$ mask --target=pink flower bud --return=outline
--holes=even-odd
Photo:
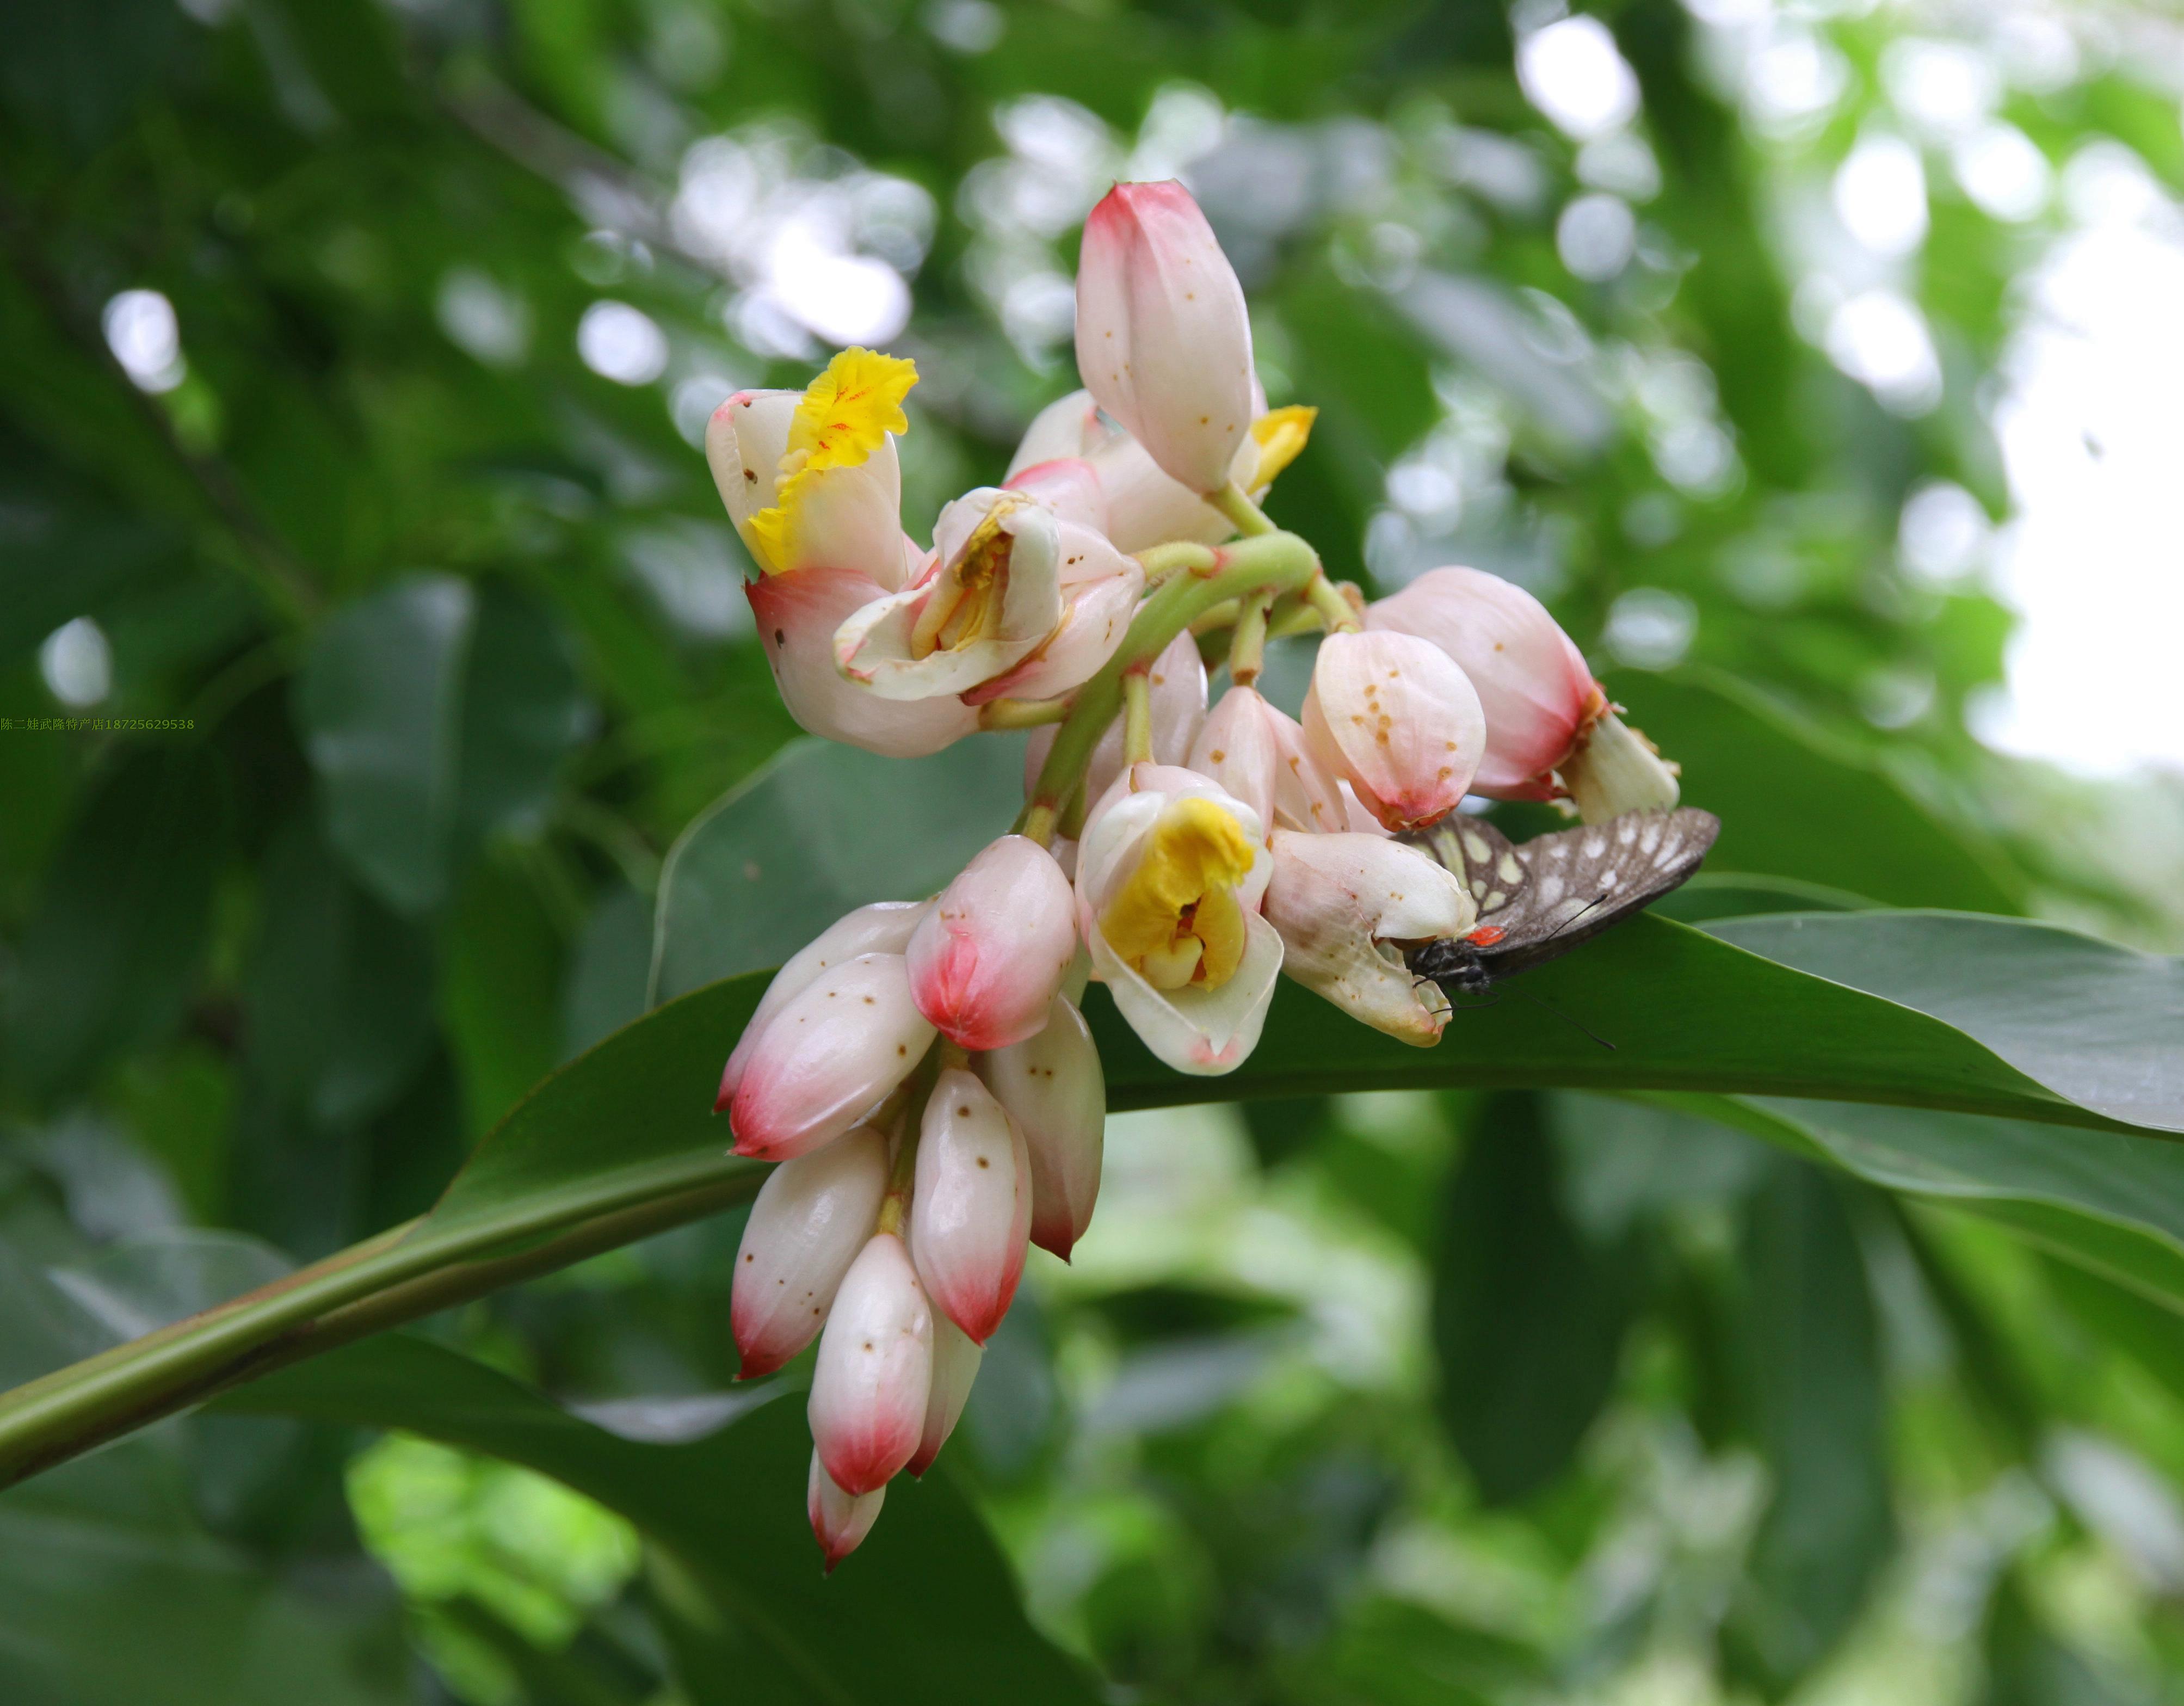
[[[848,1130],[909,1075],[934,1038],[934,1029],[918,1012],[911,995],[906,962],[900,955],[865,954],[827,969],[770,1019],[746,1061],[728,1107],[738,1155],[784,1161],[827,1143]]]
[[[762,645],[784,705],[798,724],[809,733],[889,756],[915,757],[937,752],[978,728],[978,711],[951,695],[901,701],[884,700],[845,678],[835,666],[835,633],[853,616],[889,596],[889,588],[866,575],[849,569],[814,567],[763,577],[744,588]]]
[[[738,1251],[732,1296],[731,1325],[741,1358],[740,1380],[772,1373],[803,1349],[820,1332],[843,1277],[870,1237],[885,1189],[889,1163],[886,1139],[872,1127],[861,1127],[816,1151],[781,1164],[768,1176],[754,1204]]]
[[[1479,698],[1462,669],[1440,647],[1406,633],[1379,632],[1329,634],[1322,643],[1304,710],[1303,725],[1309,750],[1329,772],[1349,782],[1359,800],[1388,829],[1398,832],[1435,823],[1459,804],[1479,763],[1487,731]]]
[[[933,1462],[958,1422],[983,1359],[983,1347],[962,1333],[944,1313],[933,1314],[933,1370],[923,1430],[917,1452],[906,1466],[912,1475],[921,1477]]]
[[[990,1050],[1022,1040],[1045,1023],[1049,1007],[1076,952],[1075,906],[1069,883],[1049,851],[1026,836],[1003,835],[981,850],[942,893],[910,940],[907,958],[911,990],[919,1011],[953,1040],[968,1050]]]
[[[1187,632],[1178,634],[1155,660],[1148,672],[1154,761],[1163,766],[1183,766],[1206,716],[1207,677],[1194,638]],[[1088,802],[1099,800],[1122,772],[1123,725],[1118,717],[1098,742],[1088,768],[1086,790]],[[1027,746],[1025,781],[1027,794],[1056,736],[1053,726],[1035,728]]]
[[[1056,995],[1045,1027],[1024,1042],[979,1056],[974,1064],[989,1088],[1025,1136],[1032,1190],[1031,1241],[1066,1261],[1092,1218],[1100,1181],[1106,1106],[1104,1078],[1098,1052],[1082,1012],[1066,995]]]
[[[1141,443],[1163,471],[1195,493],[1214,493],[1228,483],[1232,463],[1256,414],[1250,321],[1240,283],[1198,206],[1180,183],[1118,183],[1087,218],[1078,270],[1076,345],[1080,376],[1102,408]]]
[[[1006,488],[1034,496],[1061,521],[1072,523],[1105,535],[1109,526],[1109,505],[1098,473],[1089,462],[1072,454],[1011,470],[1005,481]]]
[[[1031,1205],[1029,1168],[1023,1135],[985,1086],[967,1070],[950,1069],[940,1073],[925,1110],[917,1154],[910,1235],[918,1272],[935,1307],[981,1346],[991,1336],[1012,1301],[1026,1256]]]
[[[1283,831],[1273,837],[1273,868],[1264,905],[1265,915],[1283,937],[1284,973],[1375,1029],[1421,1047],[1438,1041],[1451,1007],[1437,985],[1412,976],[1404,961],[1402,944],[1463,934],[1475,921],[1475,906],[1461,881],[1435,860],[1407,844],[1378,836],[1341,833],[1316,835]]]
[[[1218,781],[1228,793],[1258,811],[1269,834],[1275,828],[1318,833],[1344,827],[1343,807],[1338,785],[1306,750],[1301,727],[1249,687],[1231,688],[1207,720],[1191,749],[1189,767]]]
[[[930,904],[882,902],[859,908],[844,916],[785,962],[774,976],[735,1045],[724,1068],[716,1108],[731,1101],[760,1033],[771,1018],[827,968],[866,953],[902,954]]]
[[[1367,629],[1409,633],[1433,643],[1456,661],[1472,682],[1486,718],[1486,747],[1472,784],[1474,791],[1496,798],[1548,799],[1560,792],[1553,775],[1607,707],[1605,696],[1577,649],[1538,599],[1497,575],[1453,566],[1428,571],[1396,594],[1370,605],[1364,615]]]
[[[900,1236],[883,1232],[867,1240],[842,1281],[822,1336],[806,1410],[816,1447],[827,1474],[844,1493],[855,1497],[876,1492],[911,1459],[922,1436],[933,1372],[933,1321],[927,1298]]]
[[[885,1495],[884,1485],[861,1497],[845,1493],[828,1475],[818,1452],[814,1450],[807,1489],[807,1514],[811,1527],[825,1553],[825,1569],[828,1574],[866,1538],[881,1511]]]

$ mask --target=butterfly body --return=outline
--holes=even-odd
[[[1719,833],[1719,820],[1702,810],[1681,808],[1634,812],[1516,844],[1481,819],[1459,817],[1403,838],[1431,855],[1463,882],[1479,910],[1477,923],[1468,935],[1424,943],[1406,956],[1411,972],[1458,993],[1485,994],[1499,980],[1557,956],[1677,888],[1697,868]]]

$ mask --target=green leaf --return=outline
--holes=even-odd
[[[390,1335],[270,1377],[225,1401],[228,1408],[402,1430],[506,1459],[552,1477],[621,1514],[691,1575],[742,1649],[741,1699],[920,1703],[1092,1701],[1086,1679],[1023,1620],[1005,1561],[945,1471],[891,1486],[883,1517],[861,1549],[829,1578],[806,1525],[804,1496],[811,1447],[800,1402],[784,1397],[722,1430],[679,1444],[637,1443],[575,1417],[510,1378],[423,1340]]]
[[[480,1137],[549,1073],[560,1058],[559,1003],[562,945],[532,873],[515,858],[489,856],[480,861],[465,883],[451,917],[451,936],[440,997],[448,1039],[459,1065],[469,1129]]]
[[[434,964],[432,942],[419,925],[389,912],[338,866],[308,820],[298,817],[276,838],[263,863],[261,928],[247,969],[243,991],[249,1065],[259,1084],[279,1103],[329,1129],[352,1126],[387,1107],[421,1064],[431,1044]]]
[[[1752,1133],[1895,1192],[1943,1202],[2008,1226],[2036,1244],[2179,1312],[2184,1312],[2184,1149],[2170,1141],[2104,1131],[2060,1131],[2051,1126],[1930,1110],[1738,1097],[1685,1097],[1677,1105]]]
[[[1440,1364],[1438,1408],[1486,1504],[1513,1503],[1546,1486],[1567,1467],[1613,1387],[1624,1335],[1636,1302],[1634,1252],[1627,1244],[1596,1248],[1572,1224],[1560,1198],[1557,1151],[1548,1137],[1540,1097],[1517,1093],[1493,1097],[1483,1106],[1452,1185],[1435,1263],[1432,1335]]]
[[[55,854],[8,978],[7,1039],[13,1068],[35,1091],[47,1093],[81,1084],[111,1056],[154,1041],[181,1015],[207,944],[214,889],[226,856],[226,797],[218,766],[209,752],[195,744],[169,744],[123,753],[102,778]]]
[[[506,589],[478,590],[449,576],[420,576],[404,580],[335,615],[316,636],[298,681],[296,707],[300,732],[319,780],[327,835],[363,883],[396,912],[414,915],[435,910],[449,897],[456,868],[473,847],[495,830],[533,828],[548,801],[559,761],[587,728],[590,714],[557,629],[537,605]]]
[[[1750,1364],[1756,1376],[1758,1436],[1774,1490],[1747,1562],[1741,1595],[1726,1635],[1737,1658],[1777,1693],[1811,1670],[1848,1631],[1895,1539],[1882,1424],[1883,1398],[1875,1323],[1861,1256],[1836,1184],[1819,1169],[1786,1160],[1774,1167],[1749,1207],[1743,1246]]]
[[[1241,1068],[1224,1078],[1182,1079],[1158,1063],[1100,999],[1088,1007],[1106,1066],[1111,1108],[1367,1089],[1545,1085],[1607,1089],[1693,1089],[1936,1107],[2114,1129],[2120,1108],[2160,1118],[2159,1129],[2184,1129],[2184,1112],[2146,1089],[2146,1076],[2184,1069],[2148,1038],[2163,1009],[2131,1017],[2131,1001],[2166,1001],[2184,970],[2176,962],[2111,949],[2068,930],[2008,919],[1882,913],[1719,921],[1709,932],[1741,934],[1751,950],[1653,916],[1639,915],[1514,984],[1496,1004],[1458,1011],[1435,1048],[1416,1050],[1357,1025],[1329,1005],[1286,982],[1279,988],[1260,1045]],[[1945,941],[1981,966],[2010,964],[2012,979],[2035,988],[2050,966],[2070,970],[2075,996],[2118,1018],[2120,1034],[2102,1037],[2097,1023],[2073,1031],[2078,1053],[2060,1062],[2042,1040],[2051,1015],[1995,995],[1991,984],[1952,990],[1943,961],[1918,998],[1979,1023],[1978,1039],[1914,1006],[1910,989],[1847,987],[1853,975],[1869,983],[1860,956],[1883,968],[1895,964],[1894,942],[1916,945],[1930,925],[1930,953]],[[1815,962],[1823,948],[1844,981],[1829,981],[1761,956],[1774,948]],[[2059,1081],[2035,1081],[2035,1068]]]
[[[1682,767],[1684,803],[1713,811],[1722,821],[1722,833],[1708,859],[1708,872],[1769,876],[1809,883],[1892,906],[2016,914],[2023,910],[2021,886],[1994,858],[1937,820],[1885,772],[1805,725],[1752,689],[1719,672],[1693,669],[1670,676],[1616,671],[1606,683],[1612,695],[1630,705],[1629,720]]]
[[[669,851],[659,895],[653,978],[655,1000],[678,995],[719,978],[779,964],[844,912],[873,900],[923,898],[941,888],[1012,819],[1022,799],[1021,739],[989,737],[960,742],[937,755],[913,761],[889,760],[828,741],[800,740],[693,822]]]
[[[462,672],[476,612],[469,585],[448,577],[418,577],[402,582],[337,614],[324,625],[313,644],[297,683],[296,710],[302,738],[320,781],[326,834],[359,878],[386,903],[405,914],[429,911],[445,897],[455,805]]]
[[[392,1706],[408,1698],[394,1596],[376,1571],[321,1565],[306,1590],[242,1547],[209,1532],[192,1506],[206,1503],[210,1478],[187,1473],[210,1428],[196,1421],[133,1439],[0,1496],[0,1698],[17,1706]],[[184,1311],[267,1271],[269,1253],[221,1235],[186,1234],[101,1256],[54,1275],[38,1274],[0,1245],[0,1280],[11,1302],[0,1333],[0,1378],[14,1378],[108,1341],[114,1331]],[[253,1419],[213,1424],[259,1431],[275,1424]]]
[[[2056,926],[2032,923],[2005,927],[1991,919],[1946,913],[1758,917],[1719,921],[1709,933],[1769,959],[1932,1015],[1981,1043],[2020,1071],[2077,1104],[2124,1123],[2184,1132],[2184,960],[2142,953]]]

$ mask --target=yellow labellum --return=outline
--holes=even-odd
[[[889,433],[905,433],[908,423],[901,402],[919,379],[913,362],[859,348],[842,350],[807,387],[792,418],[773,506],[755,514],[748,523],[755,552],[766,572],[778,573],[794,565],[794,516],[820,474],[828,469],[859,466],[868,460]]]
[[[1318,411],[1313,406],[1292,405],[1270,411],[1253,422],[1250,432],[1259,449],[1257,464],[1249,488],[1255,492],[1267,488],[1295,458],[1306,445]]]
[[[1234,889],[1251,871],[1253,846],[1231,813],[1202,797],[1186,797],[1166,806],[1152,828],[1137,867],[1106,906],[1100,928],[1114,951],[1157,989],[1218,988],[1236,973],[1246,946],[1246,925]]]

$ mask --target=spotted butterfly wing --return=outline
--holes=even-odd
[[[1517,845],[1481,819],[1455,815],[1432,828],[1407,837],[1462,879],[1479,909],[1478,923],[1466,938],[1429,943],[1412,952],[1407,962],[1414,974],[1474,991],[1565,952],[1680,886],[1698,867],[1719,833],[1719,820],[1702,810],[1680,809],[1628,812],[1607,822],[1553,833]]]

